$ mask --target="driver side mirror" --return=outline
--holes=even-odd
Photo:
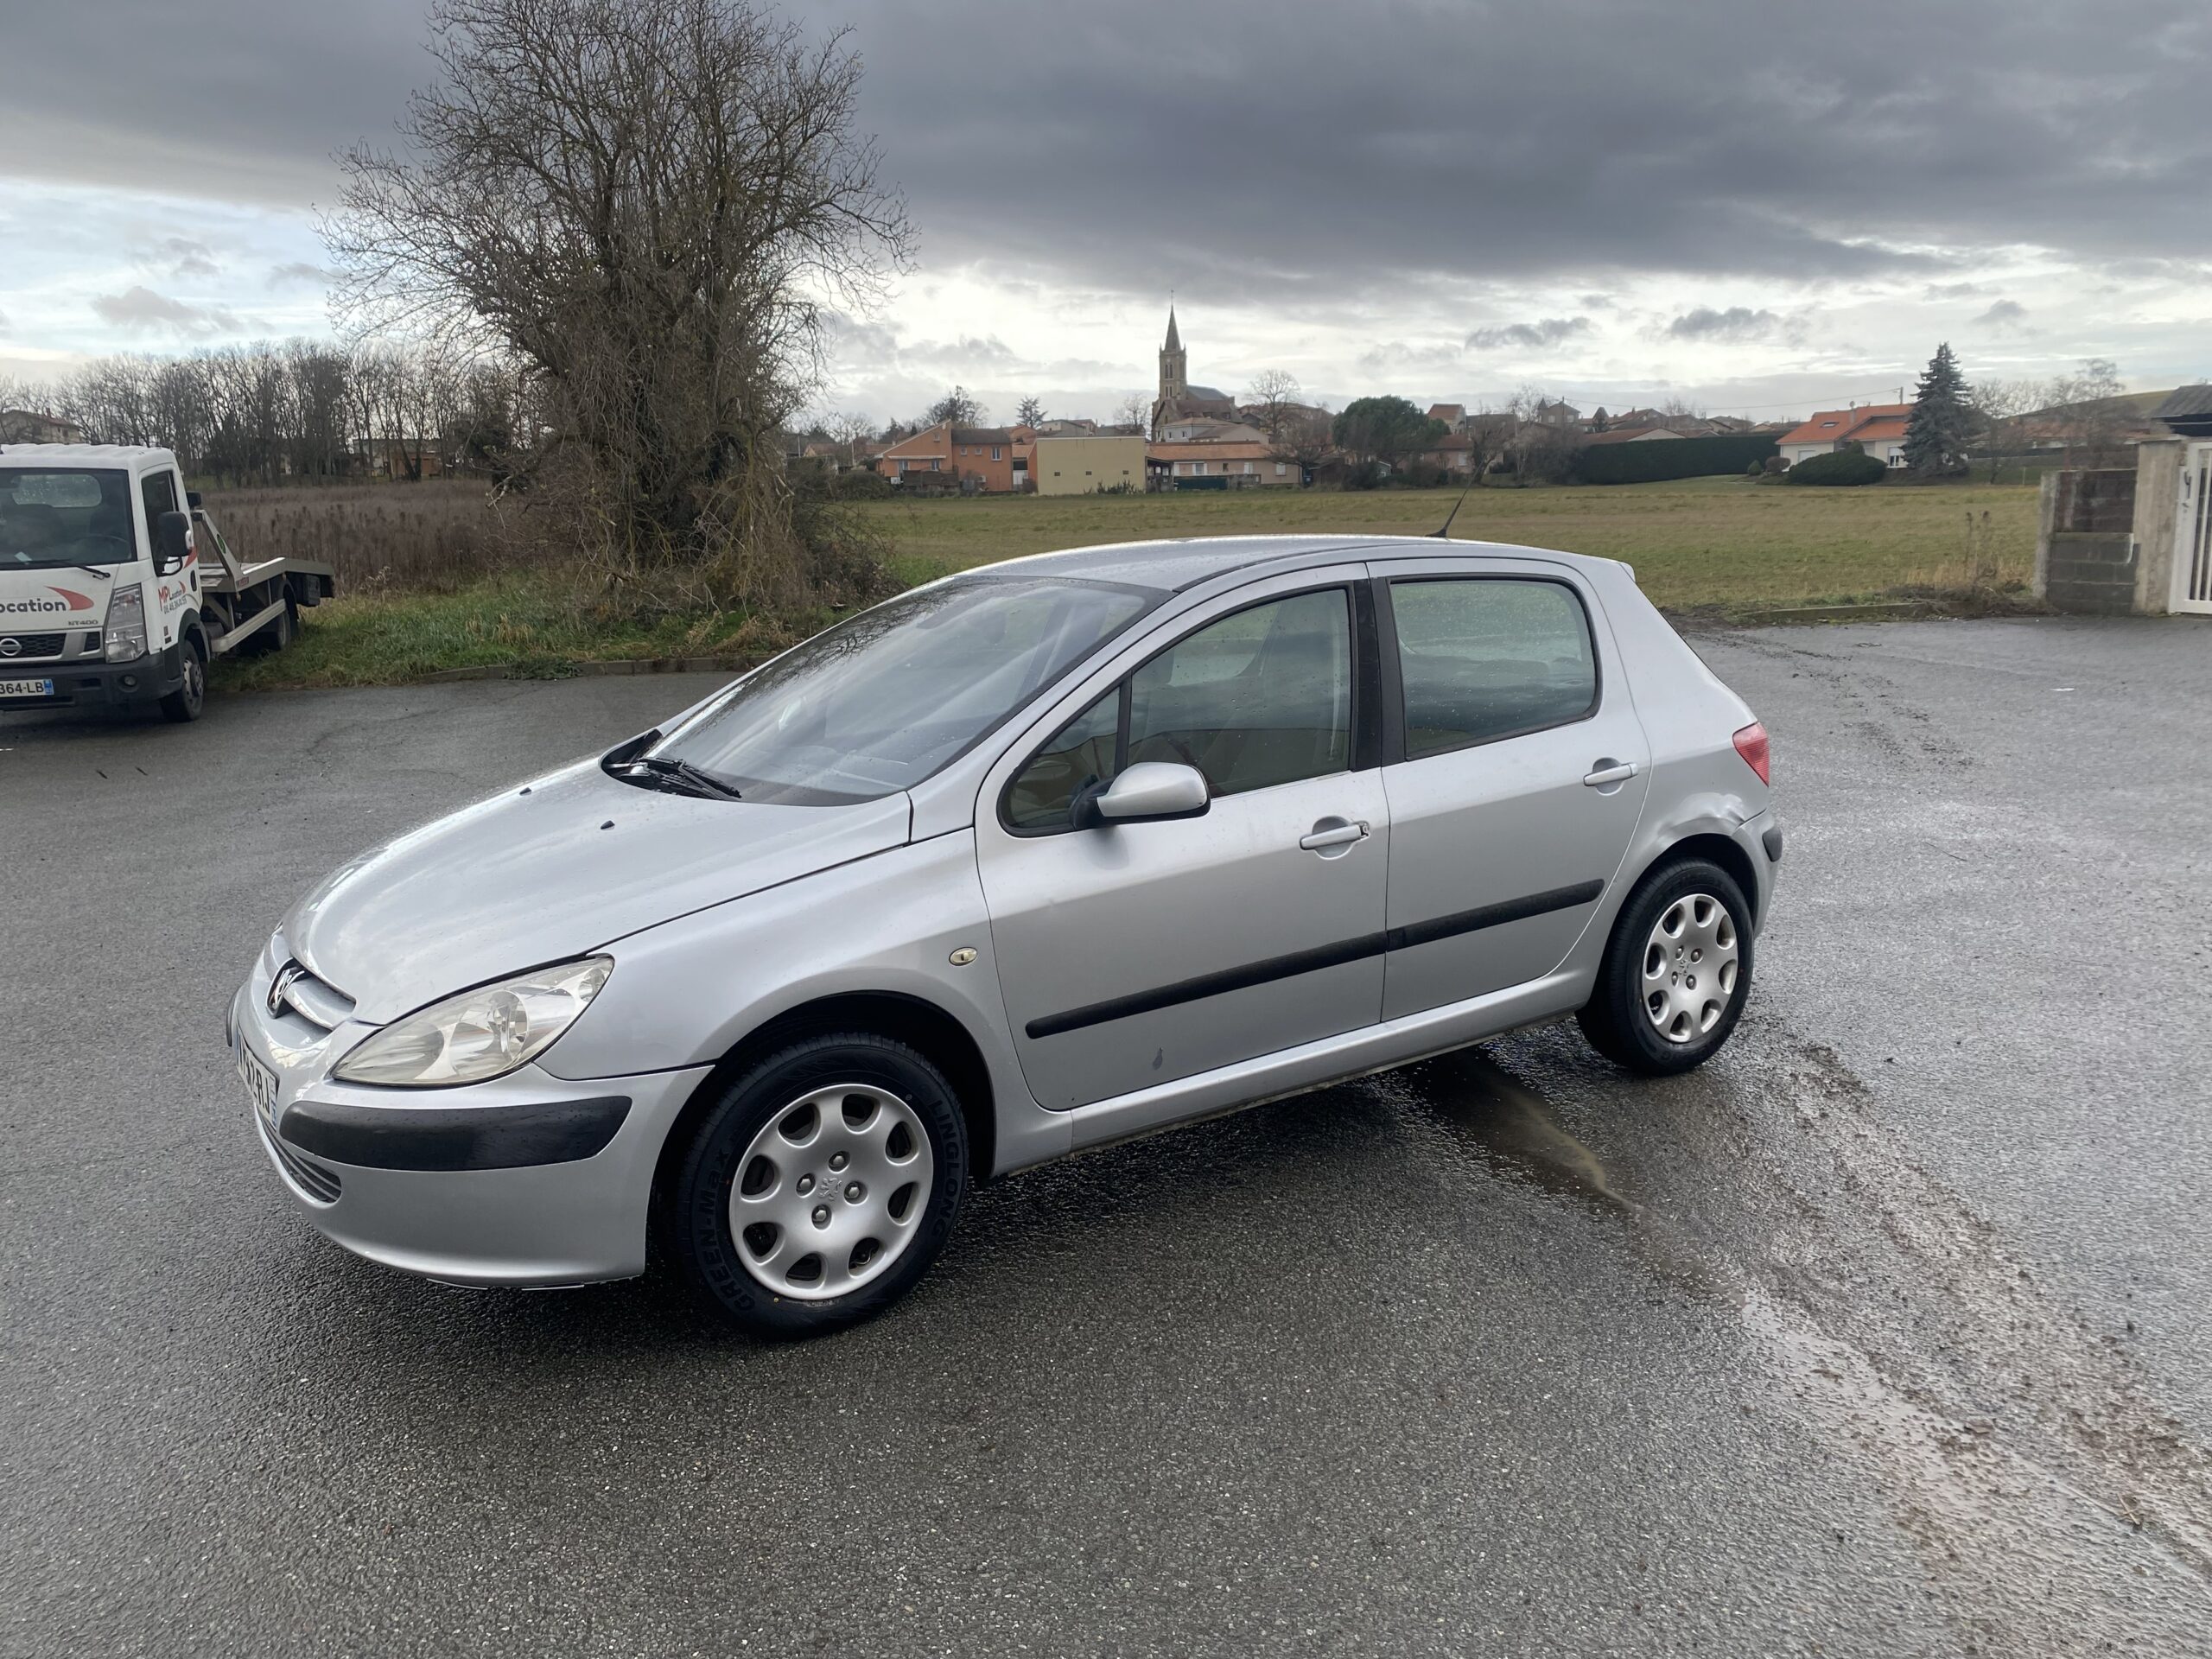
[[[1111,823],[1170,820],[1203,816],[1210,808],[1210,792],[1205,776],[1192,766],[1176,763],[1147,761],[1131,765],[1102,791],[1095,785],[1077,795],[1071,815],[1077,829],[1100,827]]]
[[[161,514],[156,523],[154,538],[157,575],[167,575],[178,574],[191,550],[190,518],[185,512],[168,511]]]

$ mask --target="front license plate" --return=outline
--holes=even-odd
[[[278,1080],[273,1071],[241,1042],[238,1070],[258,1118],[274,1133],[274,1109],[277,1096]]]
[[[0,697],[52,697],[54,694],[54,682],[49,678],[35,679],[12,679],[0,680]]]

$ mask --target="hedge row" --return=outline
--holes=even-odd
[[[1796,464],[1785,476],[1789,484],[1834,486],[1857,486],[1881,483],[1890,470],[1883,461],[1854,448],[1809,456]]]
[[[1778,453],[1777,440],[1770,435],[1724,434],[1681,439],[1657,439],[1585,447],[1577,451],[1572,474],[1581,482],[1594,484],[1643,482],[1711,475],[1745,474],[1752,465]]]

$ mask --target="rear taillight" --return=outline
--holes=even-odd
[[[1757,774],[1763,784],[1770,783],[1770,745],[1768,734],[1761,723],[1755,721],[1734,733],[1732,741],[1737,751]]]

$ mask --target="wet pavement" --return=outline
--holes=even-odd
[[[598,680],[225,699],[194,728],[0,718],[0,1653],[698,1653],[2202,1654],[2212,1624],[2212,626],[1995,621],[1726,634],[1697,643],[1770,727],[1789,849],[1749,1013],[1727,1051],[1697,1075],[1654,1084],[1625,1079],[1561,1027],[1033,1172],[974,1193],[950,1252],[913,1300],[874,1326],[808,1346],[760,1347],[720,1332],[659,1281],[542,1295],[445,1292],[348,1259],[282,1208],[219,1047],[222,1001],[289,897],[354,849],[681,706],[699,682]]]

